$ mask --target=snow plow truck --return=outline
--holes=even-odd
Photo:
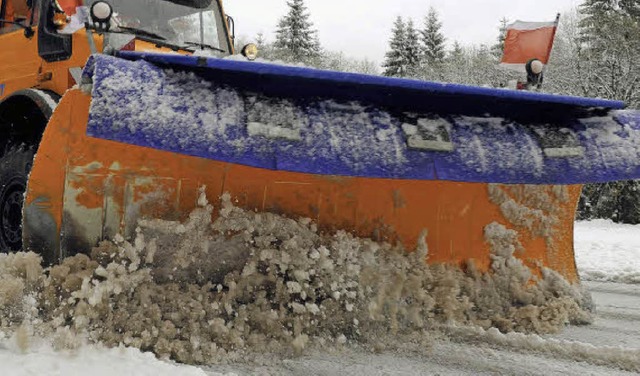
[[[402,245],[408,250],[427,245],[426,262],[464,265],[471,258],[480,270],[489,271],[492,253],[483,233],[489,224],[498,223],[517,232],[519,246],[514,254],[536,273],[548,267],[572,282],[578,281],[573,248],[573,224],[582,183],[640,178],[640,112],[625,110],[623,102],[371,76],[255,62],[234,57],[232,25],[218,0],[90,0],[71,6],[52,0],[0,0],[0,119],[2,154],[0,161],[0,246],[6,251],[23,249],[38,252],[48,264],[90,249],[100,241],[119,234],[131,238],[141,217],[183,220],[196,205],[199,187],[205,186],[209,198],[228,192],[240,208],[313,218],[322,231],[346,230],[360,236]]]

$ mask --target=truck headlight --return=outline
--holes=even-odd
[[[113,15],[113,9],[110,4],[104,1],[97,1],[91,6],[90,13],[91,17],[94,22],[103,23],[107,23]]]
[[[251,43],[244,46],[241,51],[241,54],[250,60],[254,60],[257,58],[258,52],[258,48],[255,44]]]

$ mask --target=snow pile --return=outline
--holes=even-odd
[[[202,194],[197,207],[185,223],[156,220],[141,221],[136,239],[131,243],[119,238],[96,247],[89,256],[77,255],[43,273],[33,254],[5,255],[0,262],[7,288],[3,293],[3,326],[7,332],[17,332],[26,325],[42,336],[56,338],[56,347],[76,348],[78,333],[111,347],[123,344],[182,362],[196,364],[239,361],[252,352],[300,353],[309,345],[336,346],[355,341],[374,350],[384,348],[402,336],[420,336],[427,341],[430,330],[444,324],[475,325],[486,329],[496,327],[503,332],[516,331],[542,333],[554,332],[566,324],[590,322],[590,315],[581,306],[586,300],[581,291],[546,269],[542,279],[537,279],[513,254],[519,247],[516,232],[494,222],[485,228],[485,236],[493,251],[492,274],[482,274],[471,261],[462,267],[425,264],[426,246],[412,252],[340,232],[330,236],[318,234],[314,223],[307,219],[295,220],[268,213],[254,213],[233,206],[228,195],[223,195],[219,219],[211,223],[212,207]],[[33,307],[22,311],[16,307]],[[31,316],[18,312],[34,312]]]
[[[151,353],[143,353],[136,349],[131,348],[119,347],[109,349],[103,346],[87,345],[71,350],[60,351],[49,343],[41,340],[31,344],[30,348],[24,352],[16,345],[15,339],[0,339],[0,375],[20,376],[34,375],[95,376],[130,375],[143,376],[191,376],[220,375],[212,372],[206,373],[202,370],[194,367],[174,364],[159,360]]]
[[[575,226],[575,247],[576,261],[580,275],[583,280],[610,281],[623,283],[640,284],[640,226],[634,225],[616,224],[609,220],[595,220],[587,222],[577,222]]]
[[[34,253],[18,253],[16,254],[0,254],[0,323],[2,327],[10,327],[21,324],[24,320],[29,320],[35,315],[37,315],[36,298],[43,284],[44,278],[40,257]]]

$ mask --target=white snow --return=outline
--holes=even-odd
[[[538,142],[530,132],[524,130],[522,125],[507,119],[496,117],[483,117],[461,116],[456,121],[456,128],[473,135],[469,142],[457,142],[455,146],[461,158],[461,162],[469,168],[479,172],[507,174],[511,171],[531,171],[536,176],[542,175],[544,171],[544,158]],[[451,135],[455,141],[457,132]]]
[[[58,104],[51,96],[51,94],[45,91],[37,89],[27,89],[33,92],[37,93],[40,98],[43,99],[52,112],[55,110]]]
[[[602,281],[612,281],[626,283],[640,284],[640,226],[634,225],[616,224],[609,220],[595,220],[591,221],[577,222],[575,226],[575,251],[577,264],[580,275],[583,280]]]
[[[207,373],[196,367],[171,363],[157,359],[153,353],[144,353],[137,349],[122,347],[111,349],[95,345],[84,345],[75,350],[55,351],[51,344],[41,340],[24,351],[17,346],[14,339],[7,339],[0,342],[0,375],[20,376],[24,375],[99,376],[125,375],[146,376],[189,376],[222,375],[218,373]]]
[[[630,166],[637,162],[640,157],[640,150],[637,148],[640,143],[640,134],[637,130],[635,120],[625,120],[614,114],[614,117],[597,117],[579,120],[587,128],[581,135],[588,140],[587,144],[592,145],[597,145],[600,155],[587,156],[588,159],[595,158],[602,158],[607,166]]]

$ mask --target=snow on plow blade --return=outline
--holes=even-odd
[[[92,248],[98,241],[120,233],[131,237],[140,217],[182,220],[196,204],[197,187],[206,185],[209,198],[229,192],[240,207],[313,218],[325,231],[344,229],[361,236],[401,243],[412,250],[426,234],[430,262],[461,263],[472,258],[482,271],[492,262],[484,228],[495,221],[517,231],[522,248],[516,253],[530,268],[550,267],[574,282],[577,278],[573,250],[573,219],[582,183],[640,178],[640,114],[623,110],[620,102],[412,81],[236,61],[172,55],[125,53],[118,57],[96,55],[88,62],[84,75],[93,84],[90,96],[76,89],[65,94],[45,132],[30,177],[25,208],[24,238],[28,248],[42,252],[49,262]]]

